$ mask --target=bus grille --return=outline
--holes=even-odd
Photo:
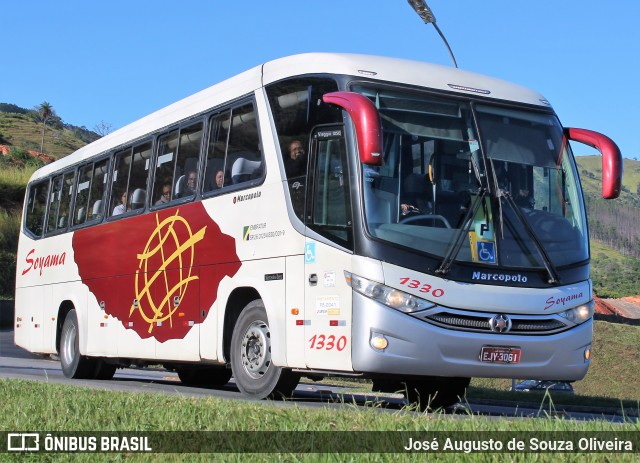
[[[466,313],[462,311],[456,311],[440,308],[435,311],[432,309],[417,313],[413,313],[412,315],[427,322],[444,328],[464,331],[483,332],[492,332],[490,325],[490,321],[496,314],[487,314],[479,315],[476,313]],[[572,325],[563,322],[559,317],[549,316],[543,316],[537,317],[507,314],[513,324],[507,334],[531,335],[554,334],[569,329]]]

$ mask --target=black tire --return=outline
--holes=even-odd
[[[76,311],[73,308],[66,316],[62,329],[60,339],[60,360],[63,372],[66,378],[81,379],[90,379],[94,378],[99,367],[98,360],[81,355],[79,349],[79,329]]]
[[[226,385],[229,381],[232,375],[231,370],[225,367],[220,367],[209,366],[205,367],[184,367],[176,368],[176,371],[182,383],[189,386],[203,386],[218,387]]]
[[[300,380],[300,375],[286,369],[274,365],[271,360],[271,335],[264,306],[262,300],[254,300],[244,308],[237,321],[232,334],[230,357],[232,370],[236,385],[243,394],[257,399],[270,398],[289,398]]]
[[[97,360],[97,368],[94,375],[94,378],[100,380],[108,380],[112,379],[117,369],[117,365],[115,364],[108,363],[104,360]]]
[[[406,387],[405,392],[408,403],[412,406],[416,406],[422,411],[449,407],[464,398],[466,389],[470,383],[470,378],[448,378],[433,377],[417,380],[404,382]]]

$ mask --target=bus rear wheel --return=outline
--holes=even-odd
[[[63,372],[66,378],[81,379],[90,379],[94,378],[99,367],[98,360],[81,355],[79,349],[79,328],[77,316],[75,309],[69,311],[66,317],[62,328],[60,340],[60,359]]]
[[[249,303],[242,311],[233,330],[230,355],[233,375],[238,389],[244,394],[258,399],[269,398],[282,398],[291,396],[300,379],[299,375],[273,364],[271,354],[271,334],[264,306],[262,300],[256,300]]]
[[[418,380],[408,381],[405,383],[406,389],[406,397],[409,404],[417,407],[422,411],[449,407],[464,398],[466,389],[470,383],[470,378],[454,378],[432,377]]]

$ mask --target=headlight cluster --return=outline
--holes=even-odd
[[[348,284],[357,292],[369,298],[402,312],[407,313],[415,312],[427,309],[436,306],[434,304],[412,295],[384,285],[358,276],[345,271],[345,277]]]
[[[595,301],[593,300],[576,307],[572,308],[558,314],[566,319],[571,322],[576,324],[580,324],[590,319],[594,315]]]

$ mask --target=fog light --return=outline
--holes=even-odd
[[[591,354],[591,346],[590,346],[586,348],[584,352],[584,360],[585,362],[590,360]]]
[[[376,335],[371,338],[371,342],[370,343],[372,347],[378,350],[382,350],[386,349],[388,345],[388,341],[384,336],[380,335]]]

